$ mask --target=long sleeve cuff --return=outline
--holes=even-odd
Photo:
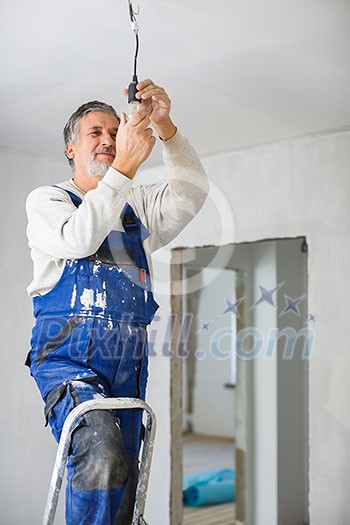
[[[120,195],[126,197],[132,185],[133,180],[127,177],[112,167],[110,167],[105,175],[101,181],[100,184],[108,186]]]
[[[179,130],[177,130],[174,136],[166,141],[162,141],[161,143],[163,147],[163,154],[173,156],[177,155],[182,154],[184,150],[186,147],[187,141],[185,137],[183,136]]]

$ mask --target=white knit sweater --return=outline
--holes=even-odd
[[[111,167],[96,188],[85,193],[75,185],[72,179],[57,184],[60,188],[49,186],[40,187],[31,192],[27,198],[26,205],[28,219],[27,234],[34,266],[34,277],[27,289],[29,296],[43,295],[51,290],[59,280],[67,259],[84,258],[96,252],[107,235],[113,230],[123,231],[120,215],[127,201],[151,235],[143,243],[149,263],[151,253],[174,239],[200,210],[207,196],[209,187],[207,177],[196,153],[188,141],[178,130],[175,136],[163,143],[163,158],[169,177],[167,182],[133,187],[133,181]],[[77,209],[65,190],[59,188],[68,189],[82,199],[82,203]]]

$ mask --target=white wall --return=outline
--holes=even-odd
[[[309,311],[318,314],[316,326],[316,342],[310,362],[310,509],[312,525],[343,525],[350,520],[350,501],[347,494],[350,481],[350,456],[348,449],[350,434],[350,388],[348,379],[350,364],[347,331],[348,320],[347,299],[350,293],[348,274],[350,251],[349,239],[350,199],[349,190],[350,132],[343,132],[298,139],[231,153],[206,159],[204,163],[211,178],[227,197],[229,208],[233,210],[235,219],[223,224],[209,218],[220,215],[213,202],[208,201],[205,208],[172,246],[215,244],[219,242],[241,242],[269,238],[306,235],[309,243]],[[9,525],[38,523],[45,498],[55,447],[48,430],[43,430],[42,405],[35,387],[22,365],[28,346],[31,323],[31,307],[24,290],[31,277],[31,265],[25,239],[24,197],[30,189],[40,184],[52,183],[69,175],[64,163],[54,163],[14,152],[0,151],[4,214],[2,271],[3,313],[3,390],[7,395],[1,409],[4,430],[1,436],[1,461],[3,468],[0,495],[4,522]],[[149,521],[167,525],[169,504],[170,419],[169,400],[170,386],[169,359],[152,360],[149,397],[158,414],[160,432],[155,453],[156,460],[149,501]],[[166,249],[155,254],[155,268],[159,276],[158,297],[168,312],[169,272]],[[150,182],[163,176],[163,169],[144,172],[144,180]]]
[[[216,245],[220,242],[241,242],[272,238],[307,236],[309,248],[308,270],[309,274],[308,287],[309,312],[318,314],[315,325],[316,339],[310,361],[309,385],[310,465],[310,516],[312,525],[342,525],[350,520],[350,501],[347,494],[350,481],[350,456],[348,449],[350,434],[350,388],[348,378],[350,363],[347,332],[348,317],[347,298],[350,292],[348,269],[350,255],[349,232],[350,199],[349,184],[350,150],[350,132],[344,131],[307,137],[225,154],[205,159],[204,164],[212,180],[227,198],[234,213],[231,220],[222,224],[217,218],[226,200],[222,195],[218,201],[219,211],[213,202],[208,201],[201,213],[172,246]]]
[[[202,273],[202,287],[199,293],[198,305],[195,312],[191,312],[194,316],[192,330],[196,330],[196,351],[199,355],[196,360],[195,376],[194,381],[193,431],[200,434],[234,438],[234,401],[235,393],[233,389],[224,388],[226,384],[231,382],[231,362],[232,358],[236,359],[234,350],[235,342],[235,329],[236,320],[233,313],[222,314],[226,308],[225,297],[233,303],[235,299],[235,272],[228,269],[218,275],[214,281],[210,278],[212,273],[217,271],[211,268],[205,268]],[[202,330],[202,321],[210,324],[207,330]],[[213,348],[215,343],[218,348]]]
[[[254,525],[277,525],[277,487],[278,483],[277,470],[277,398],[278,394],[277,387],[277,356],[275,351],[272,358],[266,359],[264,348],[261,348],[253,362],[254,374],[254,438],[255,477],[254,481],[255,507]],[[270,289],[276,286],[277,274],[276,248],[275,243],[271,243],[267,246],[263,244],[254,246],[254,261],[252,265],[254,269],[254,292],[253,305],[260,299],[258,284],[262,284]],[[253,325],[263,336],[263,341],[268,341],[269,330],[277,327],[276,311],[265,303],[254,309],[254,316]]]
[[[277,296],[277,309],[279,313],[277,320],[279,331],[294,329],[299,335],[296,340],[292,355],[286,358],[287,350],[286,338],[281,336],[277,343],[277,386],[278,396],[277,400],[278,450],[278,525],[291,525],[308,522],[308,495],[309,491],[308,474],[309,465],[308,390],[309,360],[303,358],[304,351],[312,350],[313,323],[309,326],[308,341],[304,335],[308,318],[307,289],[307,262],[308,258],[307,249],[303,240],[299,239],[276,241],[276,270],[277,283],[284,283]],[[290,311],[281,315],[286,306],[285,294],[293,298],[301,298],[298,306],[300,315]]]
[[[56,163],[19,152],[0,149],[0,161],[2,194],[2,228],[1,287],[2,293],[1,310],[2,326],[1,330],[2,382],[3,400],[1,407],[0,461],[1,465],[0,494],[1,521],[7,525],[16,525],[20,523],[35,525],[41,522],[51,474],[56,446],[49,429],[44,427],[43,404],[36,386],[24,364],[30,341],[32,324],[32,311],[31,302],[26,293],[26,287],[32,279],[32,267],[25,233],[26,221],[24,204],[26,195],[36,186],[55,183],[70,175],[65,162]],[[57,525],[64,524],[61,508],[57,521]]]
[[[248,389],[254,394],[250,404],[243,400],[243,408],[246,407],[245,419],[252,420],[252,431],[247,441],[246,458],[247,465],[246,486],[246,523],[250,525],[291,525],[308,522],[308,488],[306,480],[308,475],[307,414],[307,394],[305,390],[307,362],[300,358],[305,340],[302,336],[292,354],[284,358],[286,342],[284,336],[274,343],[273,329],[291,328],[297,331],[304,328],[306,320],[306,267],[307,255],[301,251],[302,238],[242,244],[236,247],[233,257],[234,266],[245,270],[244,282],[252,289],[253,297],[246,303],[246,312],[250,311],[251,320],[245,323],[245,327],[254,327],[255,334],[253,342],[243,339],[242,346],[256,355],[251,363],[253,372]],[[293,298],[305,296],[300,306],[301,317],[292,312],[281,315],[286,304],[284,298],[286,293]],[[265,302],[253,307],[260,298],[259,284],[271,290],[280,284],[281,289],[274,294],[275,307]],[[253,476],[249,468],[249,461],[253,463]],[[241,421],[240,426],[245,426],[250,421]]]

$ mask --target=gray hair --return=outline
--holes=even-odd
[[[100,111],[112,114],[120,123],[120,119],[114,108],[112,106],[100,101],[95,100],[86,103],[82,105],[71,115],[64,128],[63,133],[64,141],[65,145],[73,144],[78,140],[79,126],[80,120],[87,114],[91,112],[95,112]],[[74,160],[68,157],[66,151],[65,153],[66,157],[70,165],[73,171],[74,169]]]

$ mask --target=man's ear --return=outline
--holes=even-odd
[[[74,159],[74,149],[72,145],[71,144],[67,144],[65,147],[65,149],[66,155],[68,159]]]

